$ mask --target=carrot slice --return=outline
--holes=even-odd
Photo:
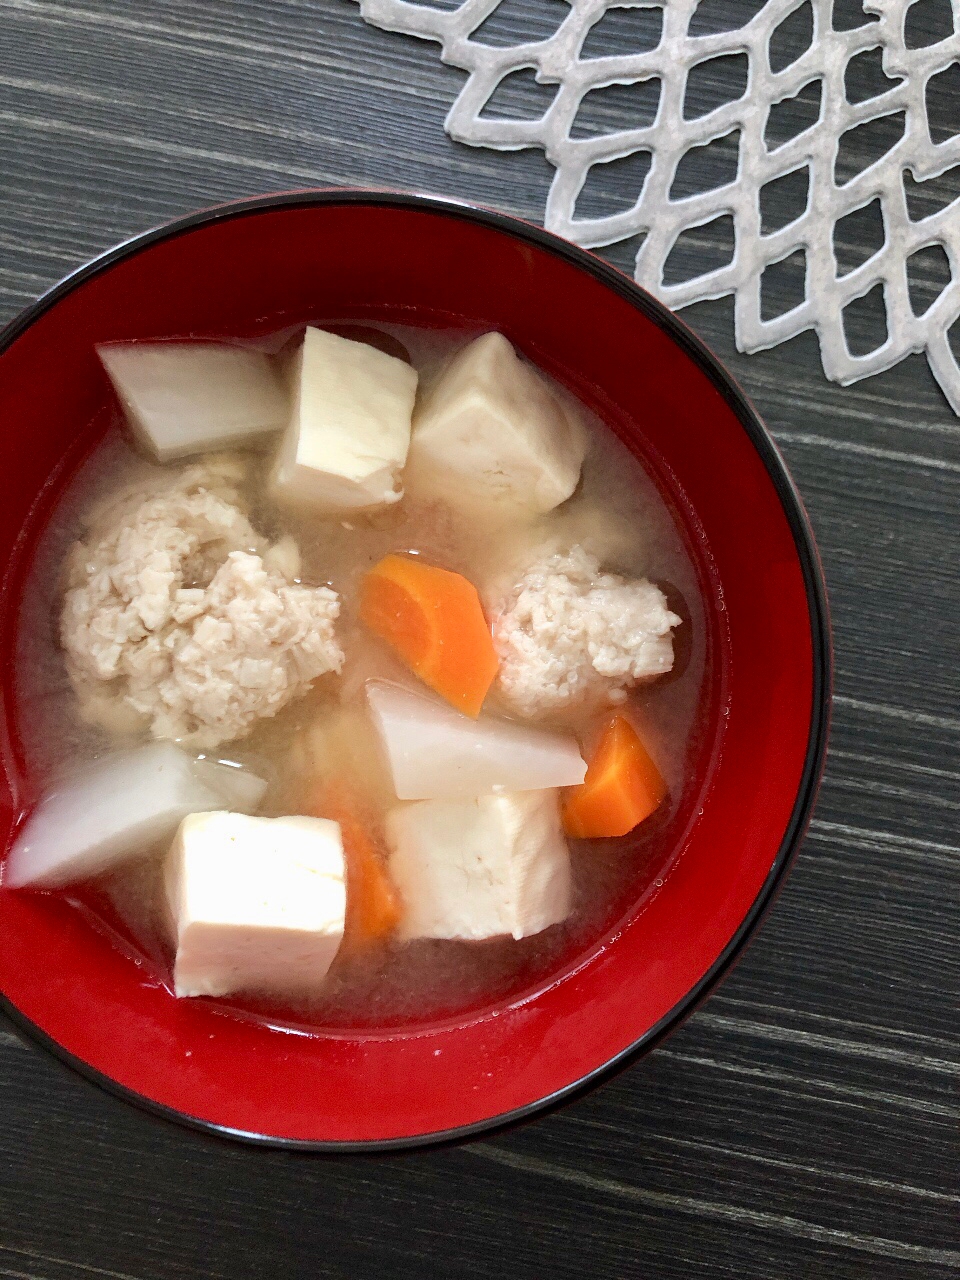
[[[617,715],[605,726],[596,751],[588,765],[584,782],[566,793],[563,805],[563,819],[565,832],[573,838],[615,837],[625,835],[654,812],[667,794],[666,784],[634,728],[623,715]]]
[[[365,575],[360,590],[360,616],[365,625],[389,643],[420,679],[464,714],[476,718],[498,669],[498,660],[476,588],[462,575],[431,565],[411,556],[389,554]]]
[[[310,808],[315,816],[332,819],[340,824],[347,875],[347,899],[344,946],[359,949],[385,938],[397,927],[401,914],[400,903],[386,869],[382,853],[363,816],[363,808],[350,785],[341,775],[325,782],[319,789]]]

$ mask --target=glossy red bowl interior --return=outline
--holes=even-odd
[[[651,470],[678,514],[702,576],[711,649],[707,723],[692,784],[669,835],[677,855],[662,885],[550,978],[497,1004],[434,1023],[343,1029],[302,1036],[224,1014],[207,1001],[177,1001],[57,896],[0,891],[0,988],[8,1011],[25,1030],[97,1081],[167,1115],[236,1135],[301,1145],[400,1145],[468,1134],[555,1102],[656,1042],[685,1016],[736,956],[780,882],[809,815],[825,745],[829,652],[824,595],[815,551],[802,509],[771,441],[726,373],[677,319],[617,272],[560,240],[507,218],[437,201],[377,193],[308,192],[243,202],[195,216],[124,245],[65,281],[0,335],[0,552],[5,572],[2,649],[10,753],[18,751],[9,695],[18,592],[33,542],[64,478],[101,432],[109,391],[92,349],[98,341],[183,335],[253,335],[308,321],[375,318],[500,330],[601,413]],[[8,837],[31,786],[14,768],[0,798],[1,835]]]

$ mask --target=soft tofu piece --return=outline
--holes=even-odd
[[[519,515],[546,513],[570,497],[577,485],[586,449],[586,434],[571,408],[560,402],[534,368],[520,359],[507,339],[495,331],[479,337],[460,351],[423,395],[416,412],[407,470],[410,491],[438,496],[451,503],[474,507],[491,518],[514,519]]]
[[[252,444],[283,428],[288,415],[288,399],[268,357],[262,352],[203,342],[187,343],[160,342],[98,345],[97,353],[112,382],[134,432],[161,462],[192,454],[240,444]]]
[[[273,489],[279,497],[328,513],[347,512],[390,504],[401,498],[400,474],[407,458],[418,375],[410,365],[373,347],[308,326],[295,368],[295,390],[292,414],[279,451],[272,478]]]
[[[574,736],[530,728],[486,715],[473,720],[434,699],[384,681],[368,681],[366,691],[371,716],[386,755],[398,799],[473,797],[498,790],[534,791],[582,783],[587,769]]]
[[[195,770],[195,762],[172,743],[156,743],[105,758],[42,800],[18,834],[4,869],[4,884],[13,888],[25,886],[54,887],[96,875],[133,855],[146,853],[155,842],[170,838],[183,818],[191,812],[222,807],[223,797]]]
[[[400,926],[400,936],[476,940],[508,935],[519,940],[565,919],[571,909],[571,878],[569,852],[562,830],[557,791],[549,790],[419,802],[392,809],[386,817],[387,840],[391,851],[389,870],[406,908]]]
[[[174,980],[176,996],[221,996],[240,991],[291,994],[315,989],[331,965],[343,938],[346,900],[344,855],[338,823],[311,817],[259,818],[221,811],[188,815],[181,823],[168,856],[165,873],[167,899],[176,948]]]

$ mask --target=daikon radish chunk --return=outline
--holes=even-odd
[[[161,462],[228,446],[253,443],[283,428],[288,413],[287,397],[268,357],[263,352],[203,342],[189,343],[158,342],[98,345],[97,352],[122,404],[132,430]]]
[[[587,769],[575,738],[569,735],[530,728],[491,717],[471,719],[437,700],[385,682],[369,681],[366,688],[371,715],[387,757],[397,797],[404,800],[477,796],[503,790],[514,792],[550,789],[582,783]]]
[[[258,809],[268,785],[265,780],[241,767],[209,759],[201,759],[194,762],[194,770],[200,780],[219,795],[222,807],[234,812],[253,814]]]
[[[389,769],[361,689],[360,694],[350,705],[337,707],[321,706],[296,737],[284,773],[292,799],[287,806],[293,812],[316,813],[313,805],[319,780],[344,775],[365,807],[379,810],[391,806],[396,800]],[[336,815],[320,814],[329,818]]]
[[[152,844],[171,837],[182,819],[189,813],[223,807],[223,797],[200,777],[191,758],[171,743],[157,743],[104,759],[42,800],[19,832],[4,869],[4,883],[9,887],[54,887],[96,875],[131,856],[148,852]]]

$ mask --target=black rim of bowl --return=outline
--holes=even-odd
[[[790,526],[804,579],[811,627],[813,691],[806,758],[792,813],[772,866],[748,913],[715,962],[688,993],[659,1021],[625,1049],[599,1067],[553,1093],[510,1112],[495,1115],[466,1126],[393,1139],[340,1141],[290,1138],[233,1129],[166,1106],[124,1086],[65,1049],[0,993],[0,1007],[25,1035],[85,1077],[115,1095],[154,1114],[205,1133],[265,1146],[324,1153],[379,1153],[461,1141],[510,1127],[566,1103],[618,1072],[659,1044],[694,1011],[733,966],[781,888],[809,822],[826,753],[832,681],[832,660],[827,597],[816,546],[801,499],[770,435],[737,383],[703,342],[658,300],[603,260],[539,227],[504,214],[451,199],[391,191],[323,189],[277,193],[242,199],[191,214],[126,240],[64,278],[0,330],[0,356],[44,313],[96,275],[156,244],[207,225],[273,210],[305,206],[363,205],[421,211],[471,222],[512,236],[560,258],[586,272],[636,308],[666,333],[709,378],[736,416],[767,470]]]

